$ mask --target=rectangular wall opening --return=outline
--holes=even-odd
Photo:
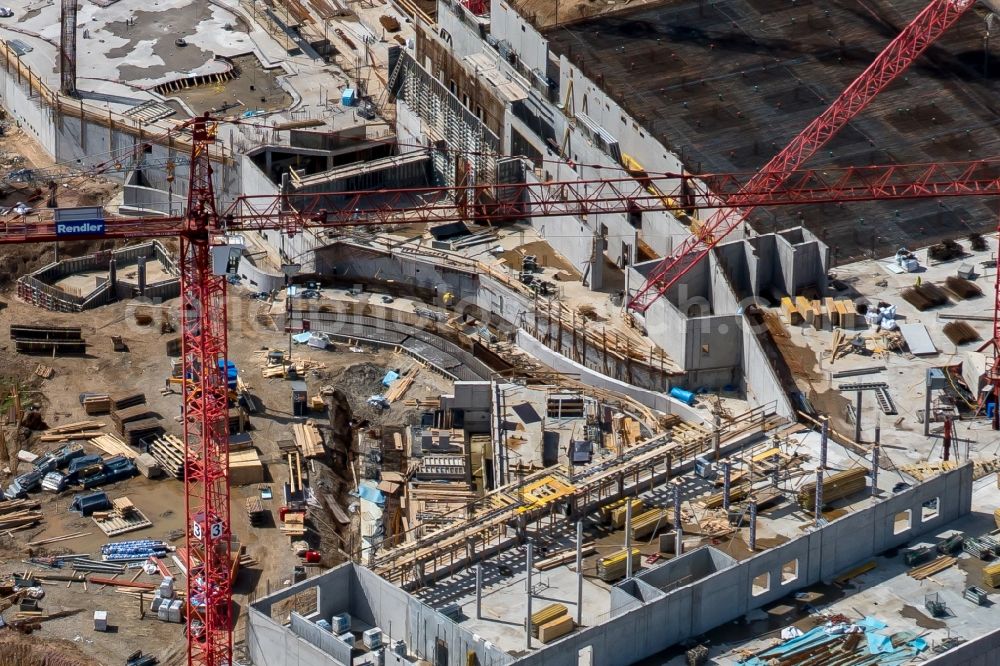
[[[769,592],[771,583],[769,571],[755,577],[752,582],[751,592],[752,596],[759,596]]]
[[[893,534],[897,535],[905,532],[911,529],[912,525],[912,510],[908,509],[898,513],[894,516]]]
[[[782,566],[781,573],[781,584],[786,585],[798,579],[799,575],[799,561],[797,557],[796,559],[787,562]]]
[[[936,518],[939,516],[940,504],[940,497],[936,497],[923,503],[921,509],[921,522],[927,522]]]

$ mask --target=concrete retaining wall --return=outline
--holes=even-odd
[[[699,413],[664,393],[641,388],[599,373],[551,350],[523,329],[517,331],[517,344],[521,348],[558,372],[579,376],[580,380],[589,385],[627,395],[646,406],[665,413],[676,414],[688,422],[704,422],[705,420]]]
[[[347,666],[351,663],[348,649],[346,656],[332,635],[317,627],[312,620],[320,618],[328,619],[335,614],[348,611],[358,627],[362,625],[381,628],[388,639],[405,641],[409,653],[437,664],[449,666],[466,666],[469,652],[474,652],[480,666],[505,666],[513,662],[513,658],[413,597],[360,566],[345,564],[319,576],[289,587],[252,604],[248,613],[247,642],[253,664],[271,666]],[[271,619],[271,613],[274,603],[313,589],[317,590],[317,614],[308,618],[292,614],[287,628],[281,625],[285,618]]]

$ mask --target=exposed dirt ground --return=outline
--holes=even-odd
[[[4,178],[13,171],[23,169],[52,169],[55,163],[24,132],[11,123],[0,138],[0,178]],[[83,206],[108,203],[120,190],[120,185],[108,180],[76,175],[68,169],[60,169],[67,175],[58,178],[56,203],[63,207]],[[37,270],[54,259],[54,247],[50,244],[33,244],[29,245],[6,245],[0,248],[0,288],[15,277]],[[0,207],[8,208],[22,202],[36,208],[45,206],[48,195],[46,183],[34,181],[26,183],[0,182]],[[114,247],[111,241],[60,243],[59,250],[63,256],[77,256]],[[7,216],[0,215],[0,223]],[[4,116],[0,110],[0,120]]]
[[[0,338],[0,376],[19,383],[26,402],[38,405],[49,427],[92,418],[112,426],[108,416],[88,417],[80,406],[79,394],[85,391],[144,390],[150,408],[159,413],[168,432],[180,436],[180,396],[161,393],[172,362],[165,354],[165,342],[177,334],[161,335],[156,309],[164,308],[175,323],[178,315],[177,300],[154,306],[120,303],[77,314],[50,313],[18,301],[10,285],[0,296],[8,305],[0,311],[0,331],[5,335],[10,323],[80,326],[89,346],[87,355],[76,357],[28,357],[12,353],[10,342]],[[177,658],[184,651],[181,627],[162,623],[149,613],[141,620],[138,600],[110,587],[48,584],[41,608],[47,611],[75,608],[85,609],[77,615],[44,623],[37,637],[65,639],[99,664],[124,663],[125,656],[140,648],[166,658]],[[277,446],[280,440],[293,440],[290,386],[286,381],[261,377],[259,349],[287,347],[286,334],[257,324],[256,311],[261,304],[235,289],[229,300],[230,355],[264,410],[251,417],[253,441],[266,465],[266,478],[276,498],[267,503],[276,521],[281,485],[288,480],[287,465]],[[297,346],[295,354],[325,364],[305,377],[311,396],[328,384],[340,389],[351,409],[349,415],[341,408],[338,421],[355,414],[375,425],[412,423],[419,416],[400,402],[384,413],[365,406],[368,395],[382,392],[381,379],[387,370],[409,367],[408,358],[389,351],[352,352],[341,344],[332,352]],[[259,492],[256,484],[232,489],[232,529],[257,563],[241,572],[233,591],[241,612],[249,600],[281,586],[290,579],[292,567],[300,563],[272,521],[251,530],[243,507],[246,498]],[[79,531],[91,532],[87,537],[51,544],[51,553],[70,552],[97,554],[108,539],[91,520],[69,512],[74,490],[58,495],[32,493],[41,500],[45,519],[38,527],[0,537],[0,575],[24,570],[25,543]],[[173,479],[150,480],[139,477],[104,488],[111,497],[128,496],[154,526],[116,538],[160,538],[183,545],[183,484]],[[311,522],[320,536],[312,542],[325,552],[324,565],[336,564],[343,535],[334,536],[326,511],[313,509]],[[346,503],[352,473],[323,460],[307,465],[306,475],[328,489],[335,476],[342,492],[333,493]],[[405,398],[437,396],[449,387],[445,379],[423,371]],[[13,428],[6,429],[13,464],[19,448],[39,454],[59,445],[39,443],[35,432],[26,440],[16,440]],[[110,610],[109,623],[118,629],[113,641],[93,632],[93,610]],[[137,309],[154,310],[153,326],[139,326],[134,319]],[[121,335],[130,350],[124,353],[112,351],[111,335]],[[33,373],[40,362],[54,369],[53,377],[43,380]],[[13,473],[27,471],[26,463],[0,474],[0,481],[5,487]],[[327,413],[315,412],[311,415],[321,427],[329,429]],[[142,573],[138,581],[157,582],[159,578]],[[242,622],[236,629],[237,642],[243,636]],[[75,663],[90,664],[81,656]],[[28,655],[22,663],[35,664]]]

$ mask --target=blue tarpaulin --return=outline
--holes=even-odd
[[[854,623],[867,631],[878,631],[887,627],[888,625],[884,622],[872,616],[867,616],[862,620]]]
[[[312,336],[312,333],[308,331],[293,335],[292,338],[295,342],[301,344],[308,343]]]
[[[891,653],[897,649],[892,644],[891,638],[880,634],[870,633],[866,633],[868,648],[870,654]]]
[[[376,488],[364,485],[363,485],[358,488],[358,494],[361,498],[376,504],[380,506],[384,505],[385,499],[383,493]]]
[[[399,379],[400,375],[396,372],[391,370],[387,372],[382,381],[382,384],[387,387],[391,385],[393,381]]]

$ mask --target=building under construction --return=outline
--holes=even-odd
[[[995,595],[1000,587],[1000,460],[995,444],[993,295],[997,248],[998,179],[999,63],[990,46],[994,6],[934,0],[963,10],[954,25],[810,158],[811,175],[747,193],[738,189],[833,102],[925,6],[917,0],[850,5],[751,0],[612,3],[394,0],[388,4],[285,0],[142,5],[132,0],[38,6],[19,3],[0,26],[0,99],[13,125],[55,163],[5,173],[5,234],[31,234],[50,213],[29,210],[46,185],[53,203],[69,173],[119,182],[121,196],[91,208],[108,239],[137,239],[187,211],[191,171],[203,140],[227,245],[221,273],[231,287],[236,365],[260,367],[261,410],[242,374],[233,379],[230,422],[257,432],[230,444],[252,472],[229,470],[235,498],[246,501],[249,553],[303,562],[248,590],[240,658],[254,664],[586,665],[987,663],[997,658]],[[161,336],[175,332],[169,309],[184,281],[166,232],[154,241],[60,257],[18,277],[17,303],[61,316],[141,302],[143,327],[159,319]],[[156,454],[183,477],[185,448],[166,422],[163,436],[101,450]],[[187,386],[194,374],[175,361],[158,402],[164,414],[174,385]],[[126,368],[128,382],[143,375],[120,357],[55,375]],[[277,487],[272,522],[265,521],[264,466]],[[712,222],[736,209],[754,211],[717,235]],[[849,167],[876,167],[887,181],[842,176]],[[67,389],[79,408],[114,399]],[[700,261],[675,256],[695,234]],[[304,571],[319,556],[345,564]],[[165,340],[169,357],[180,353],[180,340]],[[116,355],[128,352],[120,335],[112,335]]]

